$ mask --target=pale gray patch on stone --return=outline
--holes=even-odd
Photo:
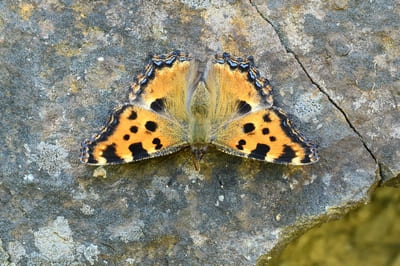
[[[198,180],[203,181],[205,179],[204,175],[197,171],[192,171],[193,169],[193,165],[187,165],[189,166],[185,167],[182,169],[189,180],[193,183],[194,183]]]
[[[18,264],[22,257],[26,256],[26,251],[23,245],[23,244],[18,241],[13,241],[8,243],[8,252],[10,256],[11,262],[14,263]]]
[[[55,262],[61,260],[74,261],[74,244],[72,236],[72,232],[67,221],[64,217],[60,216],[55,220],[50,222],[49,225],[40,228],[38,231],[34,232],[35,246],[40,250],[41,254],[46,257],[50,260]]]
[[[112,225],[108,227],[108,228],[111,233],[110,239],[115,240],[120,240],[126,243],[134,241],[139,241],[141,237],[145,236],[144,235],[143,231],[144,223],[142,220],[134,220],[132,221],[118,226]]]
[[[209,9],[225,7],[229,7],[229,3],[230,4],[236,0],[220,1],[222,0],[181,0],[181,3],[185,4],[191,8],[192,9]]]
[[[55,29],[54,24],[50,21],[52,20],[45,20],[40,22],[39,21],[40,34],[41,38],[45,39],[49,39],[49,35],[50,36],[53,34]]]
[[[307,122],[311,121],[313,119],[319,115],[323,108],[322,104],[320,102],[322,96],[319,92],[315,94],[311,93],[300,94],[294,106],[294,109],[296,114],[302,121]]]
[[[81,208],[80,209],[83,214],[88,215],[92,215],[94,213],[94,209],[89,205],[87,204],[83,204]]]
[[[49,144],[51,143],[40,142],[35,149],[31,154],[27,154],[27,156],[32,158],[32,161],[36,162],[39,166],[39,170],[44,170],[51,176],[58,177],[64,169],[68,169],[72,167],[71,166],[68,161],[67,156],[68,158],[68,152],[64,148],[59,145]]]
[[[130,265],[133,265],[135,263],[135,259],[131,258],[128,258],[124,261]]]
[[[258,258],[259,254],[266,253],[266,251],[273,247],[273,243],[276,243],[278,236],[279,232],[269,232],[265,230],[261,230],[255,234],[240,232],[231,232],[226,234],[224,238],[218,239],[214,239],[217,243],[221,250],[225,250],[224,254],[228,254],[234,250],[244,258],[246,258],[238,264],[242,264],[247,261],[249,265]],[[268,241],[265,240],[268,239]]]
[[[34,181],[35,177],[34,178],[33,174],[29,173],[29,174],[24,175],[23,179],[25,179],[23,180],[29,183],[32,183]]]
[[[152,191],[146,190],[146,192],[149,196],[150,198],[154,198],[154,194],[157,190],[161,192],[165,195],[168,200],[179,200],[180,198],[178,191],[172,187],[168,187],[168,181],[171,179],[168,177],[154,177],[154,178],[152,182]]]
[[[89,190],[89,191],[84,190],[84,188],[82,187],[80,187],[76,190],[78,191],[73,191],[73,199],[76,200],[93,200],[95,201],[99,199],[100,197],[101,196],[90,189]]]
[[[85,248],[84,253],[85,258],[88,260],[91,265],[94,265],[95,261],[99,260],[98,259],[98,255],[100,252],[98,251],[98,247],[95,245],[91,244]]]
[[[393,138],[400,139],[400,121],[396,122],[398,123],[393,124],[393,128],[392,129],[389,133],[389,136]]]
[[[195,246],[202,246],[208,239],[208,237],[202,234],[201,233],[199,230],[195,230],[191,232],[190,236]]]
[[[94,265],[98,260],[98,256],[100,253],[98,249],[97,245],[91,244],[87,246],[83,245],[79,245],[76,249],[77,252],[83,255],[86,260],[91,264],[89,265]]]
[[[187,5],[191,8],[196,9],[203,9],[209,7],[211,4],[210,0],[181,0],[182,3]]]
[[[9,254],[3,249],[2,245],[2,241],[0,238],[0,264],[3,265],[7,265],[8,263],[9,258]]]
[[[330,186],[331,181],[332,177],[332,175],[328,173],[324,174],[322,177],[321,175],[321,179],[325,185],[326,186],[328,186],[326,187]]]

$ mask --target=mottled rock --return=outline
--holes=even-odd
[[[381,177],[390,180],[398,175],[398,90],[397,35],[393,33],[399,20],[390,19],[399,11],[386,4],[373,2],[375,16],[369,16],[367,4],[338,1],[333,5],[312,2],[301,6],[279,1],[258,2],[226,1],[142,1],[133,3],[69,1],[20,2],[2,1],[0,5],[0,108],[1,115],[0,142],[0,202],[0,236],[2,247],[9,255],[6,259],[18,264],[140,264],[203,264],[254,263],[258,257],[287,242],[314,225],[345,213],[347,209],[367,200],[369,192]],[[126,165],[106,167],[102,170],[80,164],[78,160],[81,141],[98,129],[106,120],[108,112],[119,103],[127,102],[127,88],[133,76],[142,71],[148,52],[164,53],[176,48],[191,52],[201,60],[223,50],[236,55],[253,55],[262,74],[269,79],[274,88],[275,104],[286,110],[301,131],[319,145],[320,162],[309,166],[291,166],[277,165],[237,158],[211,149],[205,156],[199,173],[194,170],[188,150],[168,156]],[[62,251],[54,254],[53,247],[60,247]],[[382,14],[387,11],[391,15],[386,19]]]
[[[301,5],[294,5],[290,2],[270,1],[266,5],[263,1],[253,0],[253,4],[257,7],[261,15],[267,17],[278,33],[286,49],[295,55],[298,62],[313,82],[347,118],[349,124],[363,142],[380,167],[382,182],[386,182],[400,176],[400,104],[399,75],[400,37],[397,30],[400,25],[398,3],[394,1],[370,2],[334,1],[335,2],[309,1]]]
[[[9,254],[3,249],[2,244],[3,244],[0,238],[0,261],[2,265],[8,264],[7,263],[9,258]]]

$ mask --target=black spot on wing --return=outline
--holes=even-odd
[[[255,127],[253,123],[247,123],[243,125],[243,132],[245,133],[249,133],[255,130]]]
[[[265,160],[265,158],[270,149],[271,148],[267,145],[258,143],[256,147],[256,149],[252,150],[250,154],[249,153],[248,157],[251,158],[262,160]]]
[[[148,155],[147,150],[144,149],[141,142],[137,142],[139,143],[134,143],[129,146],[129,149],[131,152],[134,160],[138,160],[149,157],[149,153]]]
[[[244,139],[240,139],[242,140],[239,140],[238,144],[236,146],[237,149],[242,150],[243,150],[243,146],[247,143],[246,142]]]
[[[130,131],[133,133],[137,133],[138,129],[138,127],[136,126],[132,126],[131,128],[130,126]]]
[[[93,154],[90,154],[88,159],[87,162],[88,163],[95,164],[99,162],[97,160],[93,158]]]
[[[130,136],[127,134],[126,133],[123,137],[123,139],[127,141],[128,140],[130,139]]]
[[[276,141],[276,137],[274,136],[270,136],[269,138],[271,142],[272,142]]]
[[[164,99],[160,98],[157,99],[151,103],[150,108],[154,111],[158,113],[163,112],[164,110]]]
[[[132,110],[130,116],[127,118],[131,120],[135,120],[137,118],[137,114],[136,111]]]
[[[266,113],[263,117],[264,122],[271,122],[271,120],[268,113]]]
[[[262,134],[265,135],[269,134],[269,128],[263,128],[262,130]]]
[[[293,160],[292,159],[296,157],[296,155],[294,151],[290,146],[286,145],[284,145],[284,149],[283,152],[275,161],[282,163],[289,163]]]
[[[161,144],[161,140],[158,138],[154,138],[152,142],[152,143],[156,145],[155,148],[157,150],[161,149],[163,145]]]
[[[239,101],[238,106],[238,108],[237,109],[239,114],[245,114],[251,111],[252,108],[251,107],[247,102],[243,101]]]
[[[157,124],[155,122],[151,121],[147,121],[145,125],[145,128],[150,131],[153,132],[155,132],[157,128]]]
[[[107,146],[105,150],[103,151],[102,156],[104,158],[107,160],[107,163],[119,163],[124,161],[116,154],[115,143],[112,144]]]

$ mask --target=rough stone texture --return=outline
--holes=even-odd
[[[398,8],[390,1],[367,3],[336,1],[334,5],[313,1],[304,4],[276,1],[196,1],[140,1],[132,3],[115,1],[53,1],[0,1],[0,110],[1,114],[0,143],[0,218],[0,262],[23,264],[156,264],[203,264],[254,263],[260,255],[270,252],[321,221],[339,216],[368,198],[368,193],[383,174],[385,182],[399,175],[399,110],[398,48],[399,36],[394,34],[399,25]],[[200,173],[195,171],[188,150],[169,156],[127,165],[99,168],[85,166],[78,162],[80,142],[99,128],[106,120],[107,114],[116,104],[127,100],[127,87],[132,77],[143,69],[148,52],[167,52],[175,48],[190,51],[201,59],[223,50],[238,55],[253,55],[260,70],[271,82],[275,90],[275,103],[289,113],[300,130],[319,145],[321,161],[316,164],[302,167],[277,165],[242,159],[211,150],[205,157]]]
[[[268,1],[268,5],[261,0],[254,0],[253,3],[263,17],[267,18],[276,30],[283,44],[289,52],[295,55],[297,60],[312,81],[346,117],[353,130],[357,133],[380,167],[380,172],[384,183],[395,177],[399,179],[400,167],[400,73],[399,69],[400,43],[399,29],[400,25],[400,8],[399,1],[394,0],[372,1],[306,1],[301,4],[297,4],[292,1]]]

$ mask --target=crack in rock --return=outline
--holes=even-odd
[[[277,26],[272,23],[272,21],[262,14],[255,3],[251,0],[249,0],[250,4],[255,7],[256,11],[268,24],[270,24],[273,29],[276,33],[283,47],[285,48],[286,52],[292,54],[297,62],[313,85],[315,85],[321,93],[325,95],[329,101],[343,116],[345,120],[354,133],[358,136],[363,145],[378,166],[380,175],[381,177],[381,167],[376,157],[366,143],[363,138],[363,137],[351,122],[347,114],[330,96],[317,82],[315,82],[302,63],[298,56],[289,48],[284,39],[280,33],[280,31]]]

